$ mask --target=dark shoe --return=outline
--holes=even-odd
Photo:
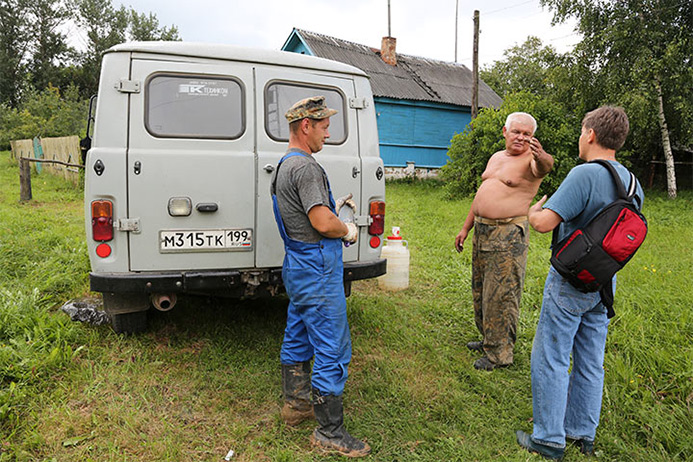
[[[351,436],[344,427],[343,422],[343,405],[341,396],[327,395],[321,395],[318,390],[313,389],[313,397],[314,401],[313,406],[316,419],[319,425],[314,431],[311,437],[311,444],[324,450],[337,452],[347,457],[363,457],[369,455],[371,451],[370,446],[366,443]]]
[[[487,358],[489,357],[484,356],[473,363],[474,368],[480,370],[492,371],[497,368],[507,367],[509,364],[505,365],[501,365],[494,363]]]
[[[588,456],[595,456],[594,449],[594,441],[583,439],[575,439],[568,437],[565,439],[571,444],[577,446],[582,454]]]
[[[538,443],[532,441],[530,435],[521,430],[515,431],[517,441],[519,445],[530,452],[541,454],[544,458],[552,460],[562,460],[564,453],[564,448],[558,448]]]
[[[292,365],[282,365],[282,389],[285,402],[281,410],[281,416],[287,425],[295,426],[308,419],[312,419],[314,415],[310,394],[311,389],[310,376],[310,362],[304,362]]]
[[[479,352],[483,352],[483,341],[470,341],[472,342],[468,342],[466,346],[470,350]]]

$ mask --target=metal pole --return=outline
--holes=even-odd
[[[391,15],[390,0],[388,0],[388,37],[391,37]]]
[[[458,20],[459,0],[456,0],[456,4],[455,23],[455,33],[454,60],[456,64],[458,60]]]

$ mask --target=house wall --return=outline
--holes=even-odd
[[[469,108],[450,105],[375,97],[375,101],[381,157],[386,167],[406,167],[408,162],[414,162],[416,167],[437,168],[443,166],[448,160],[447,153],[452,137],[457,133],[462,132],[472,119]]]

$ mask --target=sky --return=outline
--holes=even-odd
[[[221,43],[280,50],[294,27],[373,47],[379,48],[383,37],[388,35],[388,0],[196,0],[111,0],[114,6],[124,5],[142,13],[154,13],[162,26],[175,25],[184,41]],[[542,9],[539,0],[487,0],[483,2],[468,0],[390,0],[390,32],[397,40],[397,52],[417,56],[451,62],[455,62],[455,10],[458,1],[457,40],[457,62],[472,68],[473,32],[473,12],[477,8],[480,12],[479,65],[484,66],[503,59],[503,53],[506,49],[523,43],[528,36],[535,35],[562,53],[570,50],[581,38],[574,31],[574,22],[551,26],[552,12]]]

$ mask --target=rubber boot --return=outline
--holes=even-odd
[[[370,446],[366,443],[351,436],[346,430],[343,423],[343,405],[341,396],[327,395],[322,395],[317,389],[313,389],[313,406],[316,419],[319,425],[314,431],[311,437],[311,443],[316,446],[324,450],[337,452],[347,457],[363,457],[369,455],[371,451]]]
[[[294,426],[298,425],[305,420],[314,418],[314,416],[310,393],[311,389],[310,376],[311,369],[309,361],[292,365],[282,365],[282,388],[284,400],[284,404],[281,410],[281,416],[287,425]]]

